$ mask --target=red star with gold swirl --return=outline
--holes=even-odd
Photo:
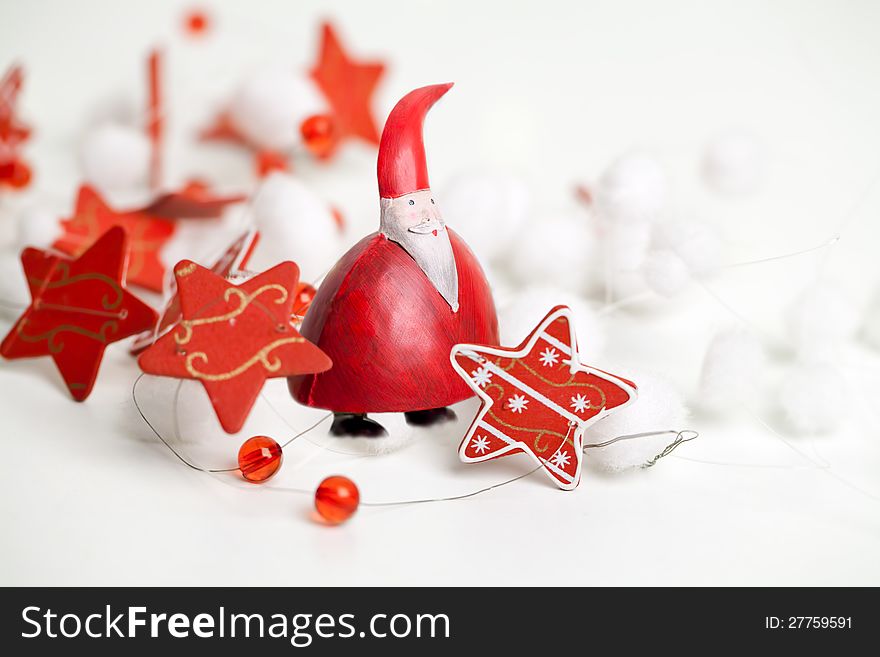
[[[128,232],[130,243],[130,257],[128,263],[127,276],[130,283],[153,291],[162,292],[166,269],[160,258],[160,251],[173,234],[176,226],[173,222],[139,211],[118,212],[110,208],[92,187],[85,185],[80,188],[73,217],[61,221],[64,234],[55,241],[53,248],[74,256],[79,255],[107,230],[114,226],[120,226]]]
[[[563,490],[576,489],[580,479],[584,432],[589,425],[635,400],[637,387],[632,382],[580,363],[571,312],[566,306],[557,306],[543,319],[524,342],[518,348],[502,348],[480,345],[460,344],[453,347],[450,357],[454,368],[468,383],[482,400],[482,407],[458,449],[461,460],[468,463],[480,462],[512,454],[525,453]]]
[[[24,249],[21,258],[33,302],[15,324],[0,346],[0,354],[9,359],[52,356],[73,398],[79,401],[85,400],[91,392],[107,345],[151,328],[157,320],[156,312],[125,289],[126,233],[118,227],[108,231],[78,258],[68,259],[34,248]]]
[[[236,286],[205,268],[186,260],[176,264],[175,273],[182,317],[178,324],[141,355],[138,362],[143,371],[150,374],[201,381],[225,432],[236,433],[241,429],[263,386],[266,379],[321,372],[330,368],[332,361],[320,349],[301,336],[291,323],[292,308],[295,303],[299,271],[294,262],[284,262]]]

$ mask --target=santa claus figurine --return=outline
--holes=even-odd
[[[380,230],[364,238],[343,256],[321,284],[302,325],[300,333],[332,358],[333,368],[320,374],[292,377],[289,382],[292,395],[302,404],[334,411],[333,435],[380,436],[387,434],[379,423],[367,417],[368,413],[404,412],[408,423],[422,426],[455,418],[448,406],[472,396],[473,392],[449,365],[450,348],[457,343],[498,344],[497,316],[488,283],[478,261],[461,238],[446,227],[429,185],[422,133],[424,117],[433,104],[452,87],[452,83],[418,88],[401,99],[389,115],[381,139],[377,168],[380,197]]]

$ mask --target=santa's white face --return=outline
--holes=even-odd
[[[393,241],[399,244],[410,254],[443,297],[449,303],[454,313],[458,308],[458,282],[457,271],[448,232],[430,188],[394,198],[380,198],[381,210],[380,231]]]

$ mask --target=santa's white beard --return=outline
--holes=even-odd
[[[458,280],[456,264],[448,232],[445,227],[437,231],[437,235],[430,233],[422,234],[399,228],[386,226],[383,231],[389,239],[399,244],[415,261],[437,290],[450,306],[453,312],[457,312],[459,306],[458,299]]]

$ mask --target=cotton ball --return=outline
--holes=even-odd
[[[880,349],[880,290],[874,296],[869,305],[862,326],[862,333],[866,341],[876,349]]]
[[[690,274],[687,264],[673,251],[666,249],[661,249],[649,253],[642,267],[643,276],[648,287],[658,294],[665,297],[672,297],[681,292],[690,280]]]
[[[712,339],[704,356],[699,385],[699,400],[702,407],[711,411],[720,411],[732,408],[741,403],[746,403],[760,396],[766,359],[762,344],[753,334],[740,330],[726,330],[716,334]]]
[[[641,266],[647,254],[651,240],[651,228],[646,224],[634,223],[632,224],[611,224],[603,227],[603,238],[601,244],[604,251],[604,255],[614,267],[623,270],[635,270]]]
[[[530,190],[523,180],[511,175],[484,173],[472,175],[462,175],[453,180],[438,194],[440,206],[445,220],[453,229],[460,233],[471,248],[490,260],[506,254],[509,247],[525,224],[529,214]]]
[[[597,254],[595,266],[600,273],[605,285],[616,298],[628,298],[644,292],[646,287],[641,269],[647,255],[651,240],[651,226],[646,223],[606,223],[602,228],[602,235],[598,244],[599,250]]]
[[[859,319],[857,308],[843,292],[834,285],[826,282],[820,282],[809,287],[798,297],[789,309],[787,317],[789,333],[798,353],[802,358],[815,361],[833,358],[835,349],[842,343],[853,336],[858,327]]]
[[[662,376],[645,373],[628,376],[638,387],[638,397],[626,407],[614,411],[588,428],[584,437],[584,445],[600,444],[621,436],[641,433],[683,430],[688,413],[681,396],[671,383]],[[646,463],[662,452],[676,437],[672,432],[658,435],[621,440],[606,447],[585,449],[585,462],[603,470],[616,472],[638,467]]]
[[[507,265],[515,279],[524,284],[536,283],[556,286],[579,292],[585,288],[595,265],[595,239],[584,218],[565,214],[546,217],[543,221],[530,221],[523,227],[509,253]]]
[[[764,173],[764,149],[762,143],[753,135],[745,133],[730,133],[717,137],[709,143],[704,154],[702,166],[704,179],[708,186],[716,192],[726,195],[744,195],[756,191],[760,186]]]
[[[684,261],[694,274],[703,274],[718,267],[718,262],[722,247],[722,242],[718,231],[713,227],[705,223],[693,221],[669,221],[657,223],[653,233],[653,242],[658,247],[672,250]]]
[[[114,124],[106,124],[89,131],[83,142],[81,152],[81,160],[86,180],[93,184],[103,191],[112,190],[129,190],[147,185],[150,165],[151,151],[150,141],[142,131],[132,128]]]
[[[249,263],[249,268],[261,271],[286,260],[293,260],[299,266],[301,279],[307,282],[315,281],[332,267],[342,252],[342,241],[330,206],[299,179],[285,173],[274,173],[266,179],[256,194],[252,209],[255,226],[260,231],[260,238]]]
[[[533,285],[515,295],[512,301],[499,309],[499,325],[501,344],[510,347],[517,347],[524,340],[553,307],[560,305],[568,306],[572,311],[579,352],[583,359],[590,360],[601,354],[605,341],[602,325],[590,305],[581,297],[566,290],[550,286]]]
[[[601,217],[614,221],[651,221],[659,217],[665,208],[667,200],[667,182],[665,172],[656,160],[643,153],[633,153],[619,158],[604,172],[594,190],[596,207]]]
[[[326,103],[316,86],[311,80],[287,70],[273,68],[261,71],[247,78],[234,94],[229,109],[229,118],[246,139],[262,149],[286,151],[298,144],[300,137],[300,125],[308,117],[317,114],[326,113]]]
[[[19,250],[26,247],[47,248],[53,243],[60,231],[58,218],[54,213],[38,208],[32,208],[19,215],[17,224],[16,239],[16,245]]]
[[[831,432],[839,426],[844,412],[846,398],[843,378],[837,369],[829,365],[819,364],[802,364],[795,367],[784,380],[779,393],[780,405],[791,427],[800,434],[814,434]]]
[[[10,249],[0,250],[0,312],[7,317],[17,317],[29,304],[31,299],[18,253]]]

